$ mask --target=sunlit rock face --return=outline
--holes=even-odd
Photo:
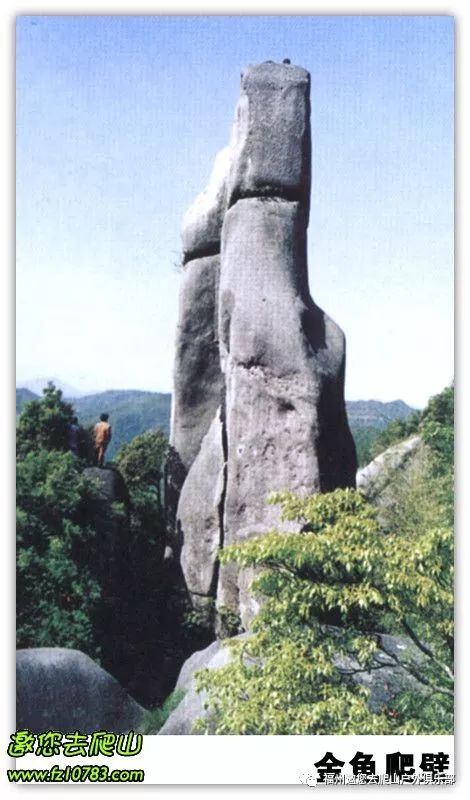
[[[231,565],[219,568],[216,556],[220,548],[281,524],[277,507],[265,505],[268,492],[286,489],[302,495],[355,485],[356,454],[346,415],[344,399],[345,346],[343,331],[313,302],[309,292],[307,264],[307,232],[311,181],[310,76],[302,67],[268,62],[246,68],[241,75],[241,91],[228,147],[217,158],[208,188],[199,196],[185,217],[183,236],[184,266],[177,337],[171,441],[184,466],[186,477],[182,485],[176,512],[177,539],[182,545],[182,569],[196,608],[206,608],[208,622],[214,620],[213,607],[239,615],[246,626],[254,611],[246,575]]]

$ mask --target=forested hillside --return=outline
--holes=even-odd
[[[110,391],[105,392],[80,398],[73,400],[73,404],[82,425],[86,427],[96,422],[102,412],[108,413],[113,430],[113,437],[107,452],[107,458],[112,459],[123,445],[131,441],[137,436],[151,430],[159,429],[167,436],[169,435],[171,400],[171,395],[151,392],[128,390]]]
[[[24,403],[38,398],[38,396],[33,392],[26,388],[16,388],[16,415],[20,414],[23,407]]]
[[[137,436],[151,430],[159,429],[167,436],[169,435],[171,400],[170,394],[131,390],[111,390],[104,392],[77,398],[70,400],[79,419],[79,423],[86,428],[96,423],[101,413],[105,412],[110,415],[110,420],[113,430],[113,437],[107,451],[107,458],[112,459],[123,445],[131,441]],[[28,389],[16,388],[16,412],[20,413],[25,402],[39,397]]]
[[[347,413],[350,426],[356,446],[359,467],[366,465],[382,450],[388,446],[388,441],[384,433],[391,425],[395,425],[402,435],[406,435],[406,431],[401,427],[406,421],[414,419],[420,413],[401,400],[386,402],[373,400],[361,401],[346,401]]]
[[[132,390],[110,390],[78,398],[71,400],[82,425],[86,427],[96,422],[103,411],[109,413],[113,431],[113,439],[108,449],[108,457],[113,458],[123,444],[130,442],[133,438],[150,430],[160,429],[168,437],[170,428],[171,394]],[[346,402],[348,418],[357,449],[359,465],[365,465],[375,454],[374,445],[378,435],[393,421],[407,419],[415,410],[402,401],[383,402],[374,400]],[[21,412],[24,402],[39,397],[28,389],[18,388],[16,392],[16,408],[17,414]]]
[[[404,419],[416,410],[401,400],[386,402],[374,400],[360,401],[346,401],[347,412],[349,421],[351,426],[357,428],[361,427],[366,428],[384,429],[391,421],[398,419]]]

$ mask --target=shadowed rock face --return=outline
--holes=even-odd
[[[180,317],[177,332],[174,381],[174,397],[172,409],[172,442],[186,470],[190,468],[198,452],[204,437],[221,402],[223,386],[223,378],[220,365],[218,339],[218,294],[220,263],[220,255],[215,255],[191,260],[185,265],[180,294]]]
[[[96,550],[94,566],[107,597],[114,596],[121,596],[127,583],[129,564],[130,529],[129,508],[129,495],[123,478],[117,469],[89,467],[83,470],[83,476],[95,483],[101,495],[101,499],[95,510],[93,522],[99,544]],[[113,506],[116,502],[121,509],[121,514],[112,514]]]
[[[356,454],[347,421],[344,399],[345,343],[342,331],[314,302],[309,294],[307,266],[307,233],[310,187],[310,76],[303,68],[269,62],[245,68],[229,147],[219,155],[207,190],[198,197],[185,218],[183,240],[185,264],[176,347],[175,384],[171,441],[188,471],[176,513],[179,540],[183,542],[182,566],[189,589],[200,607],[202,598],[215,597],[217,605],[240,615],[246,625],[251,615],[245,577],[231,565],[218,571],[215,559],[218,548],[280,524],[277,509],[264,503],[269,491],[287,489],[302,495],[355,485]]]
[[[17,651],[16,672],[17,694],[17,729],[28,729],[34,733],[53,730],[69,733],[76,730],[86,733],[102,730],[119,733],[131,730],[140,731],[144,720],[144,709],[132,699],[113,677],[80,651],[61,648],[34,648]]]

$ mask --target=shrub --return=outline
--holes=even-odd
[[[228,734],[330,734],[445,733],[451,730],[453,686],[452,665],[452,568],[453,538],[451,529],[439,525],[411,539],[398,533],[383,535],[378,526],[376,511],[359,492],[348,489],[301,499],[289,493],[276,493],[270,500],[281,505],[283,520],[296,520],[303,532],[290,534],[273,531],[225,549],[219,557],[223,563],[233,560],[241,567],[253,567],[260,571],[251,588],[265,599],[253,623],[253,637],[247,641],[232,643],[234,661],[219,670],[200,672],[197,687],[209,691],[209,719],[198,723],[199,730]],[[350,668],[344,669],[337,664],[356,664],[354,672],[380,668],[375,654],[384,648],[379,626],[389,615],[400,630],[412,639],[421,657],[396,660],[422,688],[421,705],[402,704],[399,712],[371,713],[367,704],[367,690],[351,683]]]
[[[17,465],[17,638],[19,647],[57,646],[78,648],[95,657],[99,654],[99,647],[94,634],[93,617],[101,595],[101,590],[91,568],[95,532],[92,522],[92,516],[99,500],[99,495],[91,483],[83,478],[72,454],[43,450],[28,453]]]

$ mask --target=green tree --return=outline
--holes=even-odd
[[[440,473],[449,472],[453,466],[454,450],[454,388],[452,384],[439,394],[431,398],[426,408],[423,412],[419,428],[420,434],[424,440],[434,452],[437,458],[436,467]]]
[[[129,553],[131,574],[127,605],[123,604],[121,622],[126,631],[126,652],[123,659],[130,667],[128,679],[124,678],[132,693],[147,707],[160,704],[174,686],[174,679],[185,660],[196,650],[203,648],[212,640],[205,629],[199,625],[197,615],[192,613],[178,558],[164,558],[166,530],[163,496],[163,477],[169,446],[166,437],[159,429],[142,434],[121,448],[115,460],[129,490],[131,514],[131,532]]]
[[[375,442],[380,433],[380,430],[374,427],[364,426],[359,426],[355,427],[351,426],[351,432],[353,436],[355,444],[358,463],[359,468],[368,464],[373,459],[373,450]]]
[[[399,470],[389,469],[387,476],[387,500],[381,504],[380,516],[382,526],[385,531],[400,531],[403,536],[413,539],[418,535],[424,536],[427,530],[437,527],[453,527],[454,472],[453,461],[454,432],[453,423],[453,387],[449,387],[431,399],[422,413],[417,433],[421,439],[421,443],[405,467]]]
[[[163,554],[165,539],[165,525],[164,506],[162,496],[163,473],[168,444],[167,439],[160,430],[145,432],[122,447],[117,456],[115,461],[124,479],[129,492],[131,509],[131,555],[134,565],[134,570],[140,581],[150,588],[160,565]]]
[[[16,438],[17,442],[17,456],[22,459],[29,453],[42,449],[64,451],[68,450],[67,439],[67,428],[74,416],[74,411],[72,405],[62,400],[62,391],[56,388],[50,381],[43,391],[43,398],[30,401],[25,404],[17,422]]]
[[[199,672],[198,687],[209,692],[210,719],[197,724],[200,730],[229,734],[314,734],[449,733],[452,726],[453,677],[452,672],[452,579],[453,539],[451,529],[442,525],[417,534],[412,540],[399,532],[383,535],[377,521],[377,511],[355,490],[337,490],[333,493],[300,498],[284,492],[273,495],[271,501],[281,505],[283,520],[298,521],[303,533],[289,534],[274,531],[226,548],[219,557],[223,564],[233,560],[241,567],[252,567],[258,572],[251,589],[263,597],[263,606],[253,622],[253,637],[231,644],[235,660],[219,670]],[[394,619],[396,627],[414,641],[416,657],[404,659],[388,655],[388,661],[404,667],[421,688],[418,703],[404,693],[397,717],[369,711],[366,690],[352,684],[352,672],[380,669],[375,654],[385,649],[383,637],[378,634],[387,618]]]
[[[26,402],[17,421],[16,436],[17,458],[24,458],[28,453],[37,451],[41,449],[64,452],[68,451],[67,430],[75,415],[73,405],[63,400],[61,391],[50,381],[43,391],[43,397]],[[93,463],[94,455],[92,428],[87,430],[80,426],[79,431],[79,455],[85,462]]]
[[[163,473],[168,441],[160,430],[145,432],[121,447],[114,461],[125,481],[129,494],[130,514],[129,565],[129,588],[121,609],[120,622],[126,630],[125,650],[121,660],[128,673],[123,678],[137,697],[146,705],[153,705],[156,700],[160,702],[171,689],[171,684],[163,674],[168,662],[168,640],[172,637],[168,633],[165,615],[169,605],[169,596],[163,557],[165,544],[165,519],[162,492]],[[174,614],[170,624],[175,625]],[[138,675],[136,684],[131,683]]]
[[[99,647],[95,634],[93,620],[101,595],[101,588],[92,570],[95,534],[92,520],[99,498],[95,487],[83,477],[72,454],[43,449],[27,453],[17,464],[17,639],[19,647],[58,646],[79,648],[93,656],[99,655]]]
[[[19,647],[48,646],[78,647],[94,657],[99,657],[101,646],[100,618],[103,602],[102,578],[96,532],[103,515],[103,503],[97,485],[83,476],[84,462],[68,452],[67,429],[74,416],[72,404],[63,401],[61,392],[51,382],[43,391],[43,397],[25,404],[17,422],[17,638]],[[83,431],[82,444],[87,440]],[[115,514],[111,508],[107,513]]]
[[[399,419],[393,420],[385,429],[379,432],[371,445],[370,452],[371,458],[374,458],[392,445],[414,434],[418,433],[421,416],[421,411],[415,411],[403,420]]]
[[[164,465],[168,446],[168,442],[162,431],[157,429],[145,433],[136,437],[129,443],[123,446],[116,457],[116,462],[130,489],[140,488],[151,485],[155,487],[158,497],[159,506],[162,507],[161,494],[161,487]]]
[[[453,427],[454,423],[454,387],[452,383],[441,392],[430,399],[426,407],[422,413],[422,422],[431,421],[437,422],[446,427]]]

